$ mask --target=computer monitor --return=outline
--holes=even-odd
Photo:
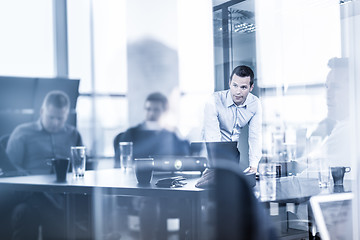
[[[230,161],[234,162],[239,163],[240,159],[240,152],[238,151],[237,142],[192,142],[190,147],[192,155],[203,156],[207,157],[210,167],[215,164],[219,161]]]
[[[310,200],[311,207],[315,221],[317,227],[320,234],[321,239],[327,240],[334,239],[353,239],[352,230],[352,205],[353,193],[346,192],[348,193],[340,193],[325,195],[319,195],[311,197]]]

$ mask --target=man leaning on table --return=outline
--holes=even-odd
[[[229,89],[215,92],[205,106],[204,117],[204,141],[239,141],[239,137],[242,129],[247,123],[249,126],[249,134],[248,138],[249,148],[249,167],[245,170],[253,173],[257,171],[258,164],[261,158],[262,150],[262,110],[260,100],[250,92],[254,89],[254,74],[250,67],[243,65],[236,67],[231,74],[229,82]]]
[[[70,108],[70,103],[69,98],[63,91],[51,91],[46,96],[41,107],[39,120],[35,122],[27,123],[21,125],[17,127],[10,136],[6,151],[10,160],[21,170],[27,174],[50,174],[52,169],[48,163],[50,159],[60,157],[70,157],[70,146],[77,145],[82,145],[81,137],[78,131],[72,126],[66,124]],[[60,239],[65,238],[65,212],[64,208],[65,200],[62,194],[36,193],[20,194],[21,203],[17,205],[13,212],[12,220],[13,232],[13,239],[37,239],[39,232],[39,226],[42,226],[42,235],[44,239]]]

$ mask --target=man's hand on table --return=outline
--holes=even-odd
[[[215,183],[215,169],[211,169],[207,168],[208,169],[205,169],[201,177],[198,181],[195,186],[199,188],[207,188],[212,187]],[[257,173],[257,168],[255,167],[251,167],[251,166],[244,170],[245,175],[247,173]]]
[[[255,167],[250,166],[250,167],[247,168],[242,172],[247,173],[256,173],[257,172],[257,168]]]
[[[206,168],[203,173],[201,177],[198,181],[195,186],[199,188],[208,188],[214,185],[215,181],[215,170],[213,169]]]

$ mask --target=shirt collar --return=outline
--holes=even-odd
[[[148,121],[144,121],[143,125],[142,123],[142,128],[145,130],[152,130],[157,131],[162,130],[162,128],[160,124],[158,123],[160,122]]]
[[[37,130],[39,131],[43,131],[48,132],[43,126],[41,122],[41,119],[39,119],[37,120],[35,125]],[[65,132],[66,130],[66,123],[65,126],[58,132]]]
[[[242,105],[237,106],[233,101],[231,95],[230,90],[228,90],[226,96],[226,105],[227,107],[231,107],[233,105],[236,107],[242,107],[246,108],[250,101],[250,99],[249,99],[251,95],[251,93],[249,93],[245,101]]]

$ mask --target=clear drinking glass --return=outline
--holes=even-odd
[[[86,153],[85,149],[87,149],[83,146],[71,146],[71,157],[72,169],[73,175],[75,178],[84,177],[86,160]]]
[[[320,187],[325,188],[329,186],[330,184],[330,167],[327,158],[320,158],[316,159],[317,163],[319,184]]]
[[[262,163],[260,164],[259,165],[260,187],[260,197],[262,201],[273,200],[275,200],[276,196],[276,170],[277,164],[275,163]]]
[[[132,168],[133,149],[133,142],[121,142],[119,143],[120,159],[120,167],[125,170],[129,168]]]

